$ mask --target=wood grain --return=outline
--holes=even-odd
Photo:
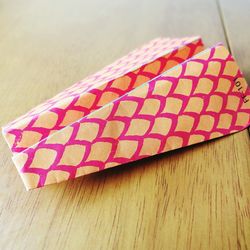
[[[250,145],[247,130],[234,135],[167,153],[63,183],[32,191],[27,193],[11,160],[11,155],[2,137],[0,144],[0,249],[245,249],[250,248],[250,162],[249,153]],[[160,36],[175,37],[200,34],[208,45],[212,45],[220,41],[227,42],[248,79],[250,78],[249,47],[250,34],[248,30],[239,27],[247,21],[245,6],[246,1],[240,0],[241,7],[235,5],[233,1],[178,0],[174,1],[128,1],[124,0],[110,1],[95,0],[91,1],[41,0],[28,1],[22,0],[9,1],[0,0],[0,90],[1,126],[75,82],[94,72],[150,39]],[[237,19],[233,14],[232,8],[240,8],[243,14],[237,14]]]

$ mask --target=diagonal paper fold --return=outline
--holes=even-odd
[[[97,110],[85,116],[19,153],[14,155],[13,160],[24,182],[27,189],[35,188],[73,178],[150,156],[219,137],[239,131],[250,125],[250,91],[244,78],[236,63],[226,48],[220,44],[202,52],[164,72],[148,82],[144,83],[113,101],[106,104]]]

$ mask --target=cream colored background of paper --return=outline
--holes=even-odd
[[[2,137],[0,144],[0,249],[202,249],[246,249],[250,247],[250,150],[248,130],[240,133],[217,140],[172,152],[60,184],[29,192],[26,191],[11,159],[10,152]],[[152,1],[108,1],[95,0],[87,2],[78,0],[32,1],[17,0],[13,1],[0,0],[0,101],[0,126],[4,124],[67,87],[151,39],[160,36],[180,37],[190,35],[201,35],[208,46],[220,42],[228,43],[247,80],[250,81],[249,47],[250,33],[245,29],[250,20],[249,10],[250,6],[247,0],[232,1],[218,0],[219,2],[202,0]]]

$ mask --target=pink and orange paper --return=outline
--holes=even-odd
[[[244,78],[236,63],[226,48],[219,44],[214,47],[204,50],[202,40],[198,37],[179,39],[157,39],[117,61],[99,72],[74,85],[3,128],[3,133],[14,155],[13,160],[27,189],[31,189],[77,177],[157,154],[215,138],[239,131],[250,125],[250,91]]]

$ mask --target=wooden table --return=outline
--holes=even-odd
[[[250,249],[250,147],[248,130],[209,142],[153,157],[74,180],[32,191],[27,193],[11,160],[11,153],[1,137],[0,147],[0,249],[149,249]],[[94,0],[90,1],[72,0],[31,0],[0,0],[0,102],[1,114],[0,123],[3,125],[77,81],[94,72],[140,45],[156,37],[182,37],[188,35],[201,35],[208,46],[221,41],[229,47],[250,83],[250,28],[250,2],[246,0],[220,0],[130,1],[122,0],[110,1]]]

